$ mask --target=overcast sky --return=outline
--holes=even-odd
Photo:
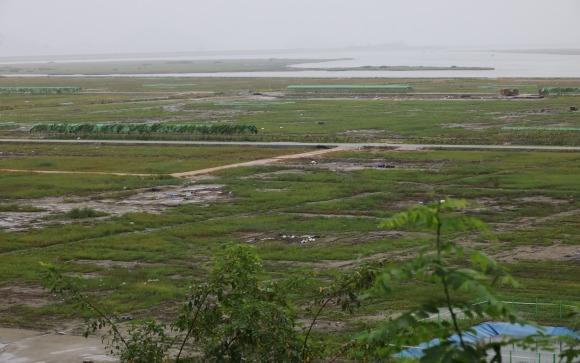
[[[59,54],[79,54],[276,49],[311,48],[326,48],[373,45],[400,42],[410,46],[455,46],[545,48],[550,47],[580,48],[580,0],[97,0],[0,0],[0,57],[9,56]]]

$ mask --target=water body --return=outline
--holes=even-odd
[[[316,64],[299,64],[295,68],[333,67],[392,66],[425,66],[448,67],[454,66],[461,67],[480,67],[493,68],[493,70],[462,70],[410,71],[355,71],[359,74],[369,77],[377,76],[384,77],[485,77],[490,78],[513,77],[562,77],[571,78],[580,77],[580,54],[543,54],[509,53],[481,50],[418,50],[408,51],[371,52],[361,52],[353,56],[354,59],[328,62]],[[340,58],[347,58],[349,54],[342,54]],[[341,72],[327,72],[332,74],[336,74]]]
[[[63,60],[49,60],[56,63],[79,62],[134,61],[160,60],[175,61],[183,60],[262,59],[276,58],[283,59],[313,59],[313,63],[294,64],[289,71],[271,72],[240,72],[139,74],[113,74],[101,75],[107,77],[253,77],[335,78],[470,78],[474,77],[493,78],[519,77],[524,78],[580,78],[580,51],[520,53],[516,52],[485,50],[451,50],[408,49],[406,50],[383,50],[379,51],[347,50],[321,51],[278,51],[217,53],[189,55],[165,56],[151,56],[103,58],[103,57],[92,59],[85,57],[77,59],[71,58]],[[406,71],[360,70],[328,71],[323,68],[348,68],[366,66],[392,66],[477,67],[494,68],[490,70],[420,70]],[[337,59],[329,62],[316,62],[315,59]],[[18,62],[11,61],[0,64],[13,64]],[[29,75],[27,76],[42,76],[42,74]],[[35,64],[43,61],[35,60]],[[76,77],[84,75],[72,75]]]

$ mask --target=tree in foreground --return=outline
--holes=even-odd
[[[320,287],[311,308],[315,313],[310,325],[301,330],[296,321],[296,308],[291,305],[289,295],[299,289],[303,290],[307,277],[303,275],[294,275],[279,281],[266,280],[261,261],[251,246],[241,244],[235,245],[227,244],[217,253],[208,265],[208,279],[191,286],[175,320],[168,326],[151,319],[130,322],[126,333],[121,329],[116,316],[105,311],[87,294],[81,290],[80,280],[63,275],[59,267],[46,264],[48,271],[44,278],[44,286],[76,303],[79,309],[89,312],[84,337],[104,329],[102,337],[109,353],[118,357],[124,362],[241,362],[299,362],[320,361],[326,353],[324,344],[309,342],[310,332],[322,310],[332,304],[338,304],[344,311],[352,311],[358,303],[358,291],[371,288],[378,273],[376,264],[360,266],[354,271],[347,271],[328,286]]]
[[[63,275],[58,267],[50,265],[44,279],[45,286],[68,297],[82,309],[90,311],[92,317],[87,320],[85,336],[104,329],[103,339],[110,354],[118,356],[123,362],[241,362],[291,362],[336,361],[339,357],[362,361],[392,362],[404,348],[437,338],[440,342],[424,350],[420,362],[501,362],[501,345],[516,344],[526,346],[540,343],[532,337],[474,344],[467,343],[463,338],[470,329],[461,329],[459,318],[508,321],[514,323],[527,323],[511,310],[509,306],[496,298],[494,287],[500,283],[517,285],[509,273],[488,256],[475,250],[461,246],[446,238],[448,234],[469,229],[487,233],[486,226],[479,220],[463,213],[466,201],[447,200],[440,203],[415,206],[383,222],[383,227],[398,228],[406,226],[431,229],[434,233],[433,242],[423,247],[417,257],[405,263],[384,268],[378,263],[359,266],[340,275],[326,287],[320,287],[309,309],[312,323],[302,329],[296,322],[296,309],[290,302],[290,294],[302,288],[308,280],[302,274],[275,281],[267,280],[261,261],[251,246],[227,244],[209,262],[207,280],[192,284],[176,319],[168,326],[153,319],[132,322],[127,332],[122,332],[115,317],[100,308],[93,300],[79,288],[78,281]],[[442,293],[434,293],[427,302],[354,338],[339,349],[332,349],[323,342],[312,343],[309,339],[312,329],[323,310],[334,304],[350,313],[363,302],[362,296],[387,297],[403,283],[412,280],[426,282]],[[573,362],[579,357],[578,342],[573,340],[561,355],[564,361]],[[450,318],[436,321],[427,318],[443,310],[448,312]],[[480,296],[482,303],[476,305],[465,302],[464,295]]]

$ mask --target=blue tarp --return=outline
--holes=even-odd
[[[483,339],[500,335],[519,336],[527,336],[541,334],[555,336],[572,336],[580,339],[580,334],[575,332],[571,329],[560,327],[542,326],[524,325],[500,322],[495,323],[485,323],[469,328],[476,333],[468,332],[464,332],[462,335],[464,342],[470,343]],[[410,357],[417,358],[423,355],[423,349],[439,344],[440,339],[435,339],[427,343],[423,343],[416,347],[409,348],[396,355],[398,357]],[[459,336],[455,334],[448,339],[459,344]]]

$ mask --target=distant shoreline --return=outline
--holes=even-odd
[[[572,48],[568,49],[532,49],[510,50],[496,50],[495,52],[499,53],[516,54],[532,54],[555,55],[580,55],[580,49],[575,49]]]
[[[322,70],[333,71],[395,71],[393,72],[402,71],[446,71],[450,70],[454,71],[469,70],[493,70],[496,68],[490,67],[473,67],[451,66],[446,67],[436,66],[406,66],[403,65],[399,66],[365,66],[355,67],[333,68],[325,68]]]
[[[434,66],[408,66],[404,65],[390,66],[328,67],[292,67],[301,64],[322,63],[331,61],[352,60],[352,58],[320,59],[271,59],[218,59],[196,60],[149,60],[137,61],[133,60],[125,61],[71,62],[58,63],[54,62],[15,64],[0,64],[0,74],[17,76],[17,75],[40,74],[52,76],[68,76],[72,75],[97,76],[116,74],[131,75],[196,73],[249,72],[286,72],[309,71],[391,71],[395,72],[410,71],[437,71],[494,70],[493,67]]]

